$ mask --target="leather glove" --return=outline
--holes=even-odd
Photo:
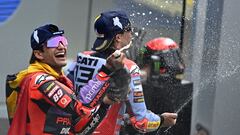
[[[130,79],[131,79],[129,71],[125,68],[121,68],[114,72],[113,73],[110,77],[109,81],[110,85],[107,90],[107,94],[108,98],[109,98],[114,101],[117,102],[126,100],[127,96],[127,94],[128,94],[130,90],[129,87]]]

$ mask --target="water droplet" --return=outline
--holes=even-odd
[[[133,33],[137,36],[140,34],[137,32]]]
[[[145,13],[142,13],[143,16],[145,16]]]
[[[149,11],[150,16],[152,13],[152,11]]]

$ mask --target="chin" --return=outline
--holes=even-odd
[[[58,65],[62,67],[66,66],[67,64],[67,62],[59,62]]]

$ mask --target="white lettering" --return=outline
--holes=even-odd
[[[98,122],[99,124],[100,117],[98,113],[94,118],[93,116],[93,119],[89,126],[85,128],[83,132],[79,134],[82,135],[86,135],[91,129],[95,127]]]
[[[96,66],[98,62],[98,59],[97,59],[93,57],[92,58],[90,57],[84,57],[78,56],[77,61],[78,63],[91,66]]]
[[[54,102],[58,102],[58,101],[63,95],[63,93],[61,89],[58,89],[57,93],[54,94],[53,97]]]
[[[93,97],[95,96],[98,91],[98,88],[103,84],[99,81],[96,81],[96,82],[88,92],[86,95],[86,99],[89,99],[87,100],[92,101]]]
[[[49,92],[48,97],[51,97],[55,92],[55,91],[59,89],[59,86],[57,85]]]
[[[65,134],[63,135],[68,134],[69,134],[69,132],[70,128],[62,128],[61,132],[59,133],[61,134]]]

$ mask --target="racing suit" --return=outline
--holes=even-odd
[[[101,134],[108,135],[119,134],[120,128],[123,123],[123,116],[126,111],[130,114],[130,120],[132,125],[138,130],[142,132],[149,132],[157,130],[161,124],[161,119],[159,115],[153,113],[147,109],[144,101],[144,97],[141,82],[139,67],[132,61],[126,58],[124,61],[124,66],[130,71],[131,77],[131,81],[129,85],[130,87],[130,92],[126,101],[116,104],[112,105],[108,110],[106,116],[94,132],[94,134]],[[108,57],[103,54],[96,53],[94,52],[90,53],[78,53],[77,61],[72,64],[68,70],[68,73],[74,75],[74,84],[76,88],[80,85],[84,85],[94,74],[101,66],[101,64],[104,64],[105,60]],[[85,60],[87,60],[91,60],[91,64]],[[89,69],[95,69],[95,71],[91,70],[91,73]],[[96,60],[100,63],[95,63]]]
[[[19,73],[16,78],[12,81],[13,85],[18,83],[21,90],[18,97],[16,110],[7,135],[73,135],[75,131],[72,128],[73,123],[76,123],[75,118],[88,118],[95,112],[97,108],[88,108],[84,106],[79,100],[81,96],[86,97],[88,96],[83,94],[78,97],[76,97],[72,82],[63,74],[60,75],[54,71],[51,67],[46,64],[38,62],[33,63],[27,69]],[[100,86],[94,88],[101,91],[103,85],[108,78],[101,79],[101,75],[105,73],[101,71],[102,72],[97,73],[94,80],[90,83],[86,84],[86,86],[82,87],[82,91],[86,91],[86,89],[93,87],[94,84],[98,84]],[[80,124],[83,126],[89,121],[84,121]]]

